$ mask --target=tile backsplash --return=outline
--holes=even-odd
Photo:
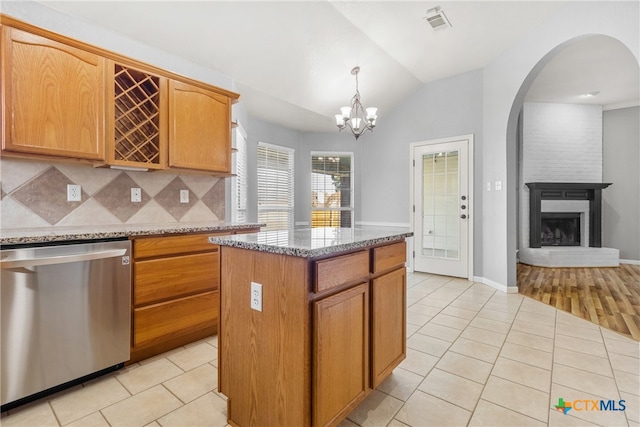
[[[57,164],[2,158],[0,162],[1,192],[0,229],[18,229],[60,226],[100,226],[130,224],[172,224],[210,221],[215,222],[224,220],[225,204],[225,182],[223,178],[200,175],[181,175],[163,172],[126,171],[79,165]],[[81,185],[82,200],[78,202],[67,202],[67,184]],[[131,188],[141,188],[141,202],[131,202]],[[189,194],[189,203],[180,203],[180,190],[187,190]]]

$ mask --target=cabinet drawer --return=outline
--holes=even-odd
[[[369,251],[362,251],[358,252],[315,262],[315,278],[314,291],[318,293],[343,284],[367,278],[369,271]]]
[[[404,265],[406,258],[406,244],[404,240],[402,242],[374,248],[373,251],[373,273],[379,272],[398,266]]]
[[[207,290],[217,290],[220,276],[219,259],[219,253],[216,252],[139,261],[134,264],[134,305],[140,305],[182,296]]]
[[[133,243],[133,254],[135,259],[143,258],[170,255],[182,253],[215,250],[219,249],[218,245],[213,245],[208,242],[208,237],[214,233],[204,233],[200,234],[141,238],[136,238]]]
[[[215,324],[218,318],[219,296],[217,290],[141,308],[134,310],[133,318],[134,324],[134,346],[141,346],[174,338],[182,334],[192,332]]]

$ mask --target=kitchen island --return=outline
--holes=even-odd
[[[219,391],[228,397],[228,423],[237,426],[314,426],[337,425],[374,389],[380,384],[405,357],[406,349],[406,238],[413,234],[407,229],[384,227],[364,227],[349,229],[322,228],[284,231],[268,231],[241,235],[209,238],[210,243],[221,245],[220,319],[218,341]]]

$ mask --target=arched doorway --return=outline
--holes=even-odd
[[[529,254],[529,190],[524,184],[529,181],[560,182],[603,182],[607,177],[602,165],[607,163],[602,127],[603,111],[637,107],[640,88],[640,70],[637,59],[625,45],[612,37],[601,35],[590,35],[574,38],[558,46],[543,57],[529,73],[519,90],[510,112],[507,141],[515,158],[516,193],[511,201],[515,206],[516,248]],[[620,268],[602,270],[566,268],[577,266],[568,261],[566,265],[552,260],[545,268],[517,265],[519,292],[636,339],[640,339],[640,313],[631,304],[619,300],[627,295],[634,299],[640,296],[640,284],[632,277],[640,273],[640,266],[623,264]],[[639,212],[625,217],[630,209],[628,199],[612,197],[608,202],[608,210],[620,214],[604,217],[603,226],[610,233],[604,241],[613,246],[625,246],[625,236],[615,238],[611,232],[624,221],[629,222],[631,233]],[[565,257],[567,252],[577,254],[576,265],[583,265],[585,254],[582,250],[554,248],[543,252]],[[617,185],[630,194],[639,194],[640,180],[636,179],[635,183],[618,180]],[[619,256],[640,259],[632,248]],[[594,155],[590,153],[584,142],[591,138],[594,142]],[[531,132],[538,134],[550,133],[541,143],[539,136],[532,136]],[[573,123],[577,111],[585,121]],[[539,266],[546,263],[531,262],[530,255],[524,261]],[[636,150],[628,154],[640,158],[640,151]],[[596,259],[593,265],[607,265],[600,259]],[[630,175],[636,167],[632,164],[628,166]],[[532,148],[526,144],[542,144]],[[638,241],[639,235],[629,238]],[[554,175],[555,163],[558,175]]]

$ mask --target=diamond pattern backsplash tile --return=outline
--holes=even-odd
[[[161,191],[154,197],[157,203],[161,206],[168,212],[178,221],[191,209],[199,199],[193,191],[191,191],[180,177],[176,177]],[[189,191],[188,203],[182,203],[180,199],[180,190],[185,190]]]
[[[83,191],[79,202],[68,202],[66,189],[68,184],[74,184],[69,178],[54,167],[50,167],[33,179],[27,182],[12,192],[10,196],[31,210],[50,224],[54,225],[71,212],[82,204],[86,200],[88,195]]]
[[[140,210],[143,206],[149,202],[150,198],[148,194],[143,190],[141,192],[141,202],[131,202],[131,188],[139,188],[138,184],[128,175],[123,172],[101,189],[94,195],[94,199],[117,217],[124,223]]]
[[[207,221],[217,222],[224,220],[225,204],[225,179],[200,175],[186,176],[184,180],[178,175],[162,172],[127,172],[96,168],[83,165],[59,165],[3,158],[0,162],[1,229],[19,229],[42,226],[41,218],[52,226],[62,222],[66,226],[87,222],[75,213],[76,209],[92,199],[92,212],[96,212],[95,226],[114,225],[115,218],[125,225],[128,221],[158,223],[158,218],[163,218],[163,223],[179,224],[182,218],[193,218],[195,214],[186,215],[197,205],[197,217]],[[78,202],[66,202],[66,184],[76,184],[82,186],[82,200]],[[131,188],[141,188],[142,199],[139,203],[131,202]],[[15,210],[17,205],[36,215],[11,215],[6,210]],[[180,190],[189,190],[189,203],[180,203]]]
[[[220,218],[224,218],[225,206],[225,183],[223,179],[219,179],[217,183],[211,187],[209,191],[204,194],[201,200],[216,216]]]

